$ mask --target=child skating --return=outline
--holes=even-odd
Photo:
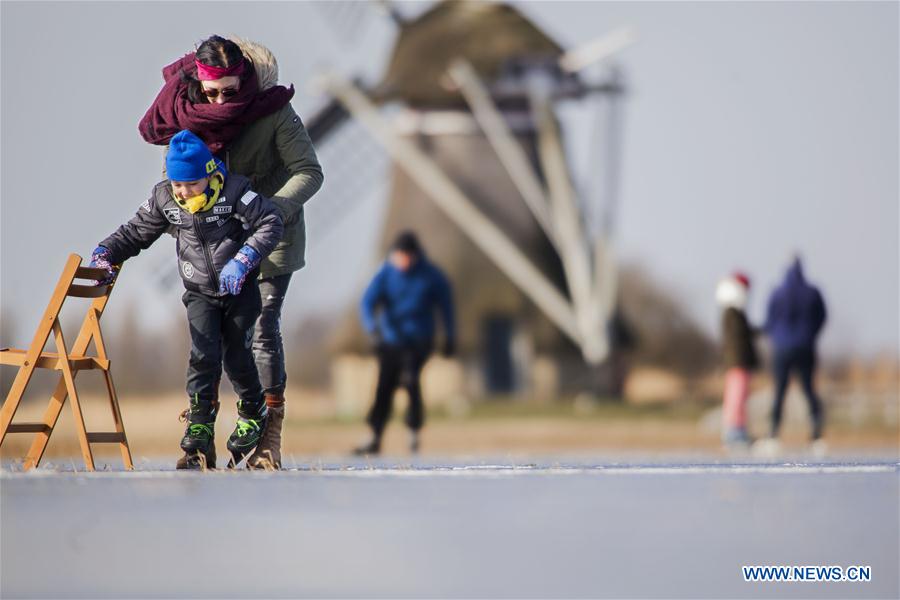
[[[758,359],[755,345],[755,333],[748,320],[746,313],[750,288],[750,279],[742,273],[738,272],[720,281],[716,290],[716,299],[722,310],[721,324],[722,334],[723,360],[726,369],[723,405],[722,441],[726,448],[737,451],[746,450],[751,442],[747,429],[746,409],[752,373],[758,366]]]
[[[192,342],[186,388],[189,397],[188,424],[180,446],[186,454],[176,464],[177,469],[214,468],[216,463],[214,432],[218,403],[218,386],[223,366],[238,396],[238,420],[226,446],[233,456],[228,466],[235,466],[255,448],[265,428],[267,411],[251,347],[254,326],[261,309],[257,278],[260,261],[271,252],[282,236],[283,224],[277,209],[269,200],[251,190],[249,179],[239,175],[229,175],[221,162],[214,158],[203,141],[185,129],[172,138],[166,158],[167,179],[155,185],[150,198],[139,207],[135,216],[99,244],[92,254],[92,265],[114,272],[118,265],[150,246],[168,229],[175,235],[178,266],[186,291],[181,299],[186,307]]]

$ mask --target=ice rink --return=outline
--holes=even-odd
[[[727,462],[696,456],[663,462],[640,457],[592,458],[405,460],[297,462],[278,473],[216,472],[203,474],[174,472],[169,465],[139,464],[137,472],[78,473],[58,466],[29,473],[2,472],[2,597],[113,598],[152,597],[661,597],[898,598],[900,466],[895,457],[831,459],[827,461]],[[871,582],[796,583],[750,583],[743,580],[742,565],[870,565]]]

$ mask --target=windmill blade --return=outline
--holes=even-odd
[[[566,134],[566,149],[570,156],[570,163],[589,239],[593,241],[602,238],[610,243],[615,234],[619,206],[621,181],[623,133],[627,90],[619,67],[611,66],[606,75],[609,87],[618,90],[582,98],[579,102],[564,101],[555,103],[562,129]]]
[[[305,125],[312,142],[316,146],[323,144],[328,136],[333,133],[344,123],[349,119],[349,114],[340,102],[334,98],[330,98],[326,105],[314,113],[311,117],[306,120]]]
[[[393,22],[398,26],[403,26],[408,20],[404,14],[399,9],[396,3],[389,0],[378,0],[373,4],[382,11],[381,12],[390,17]]]
[[[620,28],[564,53],[559,60],[560,67],[564,70],[571,73],[577,72],[599,62],[607,59],[635,42],[637,38],[635,29],[627,26]]]
[[[328,182],[305,207],[309,245],[311,251],[321,244],[364,202],[385,194],[390,178],[386,176],[390,166],[389,157],[365,132],[359,123],[350,122],[332,133],[325,143],[316,146],[322,164],[328,165]]]
[[[464,59],[458,59],[450,69],[450,76],[459,87],[473,114],[532,214],[548,238],[558,250],[557,231],[553,223],[544,189],[533,169],[530,161],[509,127],[471,63]]]
[[[594,203],[600,211],[596,223],[599,237],[609,242],[613,237],[616,225],[619,198],[621,170],[623,113],[624,105],[622,93],[605,95],[601,100],[604,104],[595,124],[593,148],[595,152],[595,161],[591,162],[600,167],[591,170],[595,178],[589,188],[594,191]],[[620,69],[614,68],[611,75],[613,84],[622,88]]]
[[[374,3],[344,0],[332,0],[328,2],[314,2],[313,4],[336,35],[344,43],[350,43],[361,38],[369,24],[377,14]]]
[[[547,180],[554,227],[558,234],[560,254],[564,272],[571,294],[580,335],[583,355],[590,364],[599,364],[606,356],[605,336],[590,307],[594,296],[594,289],[590,258],[582,220],[568,168],[556,117],[545,86],[538,83],[532,90],[531,99],[538,131],[538,142],[539,158]]]
[[[588,318],[595,328],[603,328],[597,338],[598,342],[598,351],[605,357],[610,350],[610,343],[606,327],[612,316],[616,303],[618,288],[618,271],[616,259],[611,245],[605,243],[604,239],[597,239],[594,243],[594,274],[592,294]]]

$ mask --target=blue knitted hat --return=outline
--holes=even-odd
[[[213,174],[218,168],[218,163],[203,141],[189,130],[182,130],[171,139],[166,159],[166,169],[169,180],[182,182],[200,180]]]

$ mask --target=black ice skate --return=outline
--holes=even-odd
[[[227,468],[235,468],[249,455],[250,455],[259,443],[265,428],[267,416],[266,404],[262,404],[259,413],[252,417],[243,415],[240,409],[235,429],[230,436],[226,446],[232,455]]]
[[[181,448],[185,451],[185,455],[176,462],[176,469],[203,470],[216,468],[216,453],[214,441],[214,423],[190,423],[187,427],[181,442]]]

